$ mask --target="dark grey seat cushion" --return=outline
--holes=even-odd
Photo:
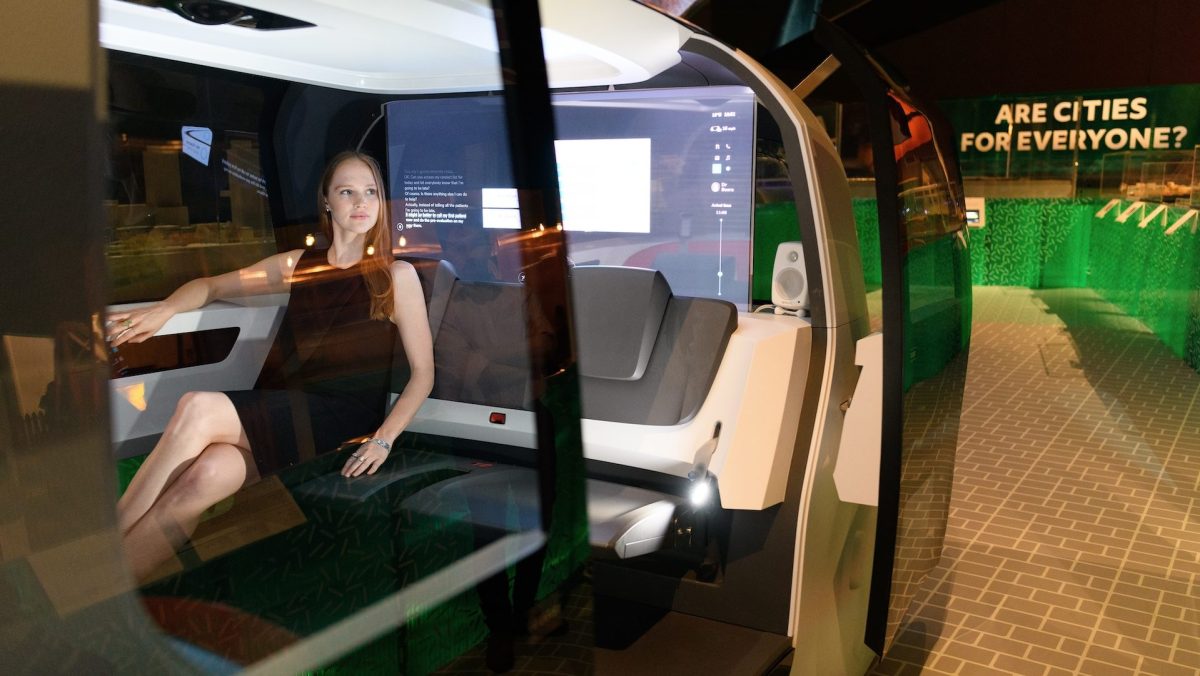
[[[585,377],[580,378],[583,416],[588,419],[648,425],[673,425],[689,421],[698,411],[710,389],[730,337],[736,327],[737,311],[733,305],[725,301],[672,296],[650,359],[642,378],[632,381]]]
[[[414,257],[405,256],[399,258],[413,265],[421,285],[433,339],[437,339],[456,279],[453,268],[448,262],[434,258]],[[410,371],[402,340],[397,332],[394,344],[391,383],[390,390],[395,393],[401,392],[409,381]]]
[[[529,347],[527,343],[522,289],[519,284],[492,282],[473,282],[458,280],[453,286],[434,345],[435,383],[430,396],[437,399],[515,409],[531,410]]]
[[[662,274],[654,270],[605,266],[585,266],[572,269],[571,279],[580,375],[585,377],[619,380],[637,380],[643,376],[655,345],[672,291]]]

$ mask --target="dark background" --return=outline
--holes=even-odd
[[[819,4],[820,12],[899,69],[929,99],[947,99],[1009,93],[1028,93],[1191,83],[1200,81],[1200,41],[1195,38],[1200,21],[1200,3],[1190,0],[962,0],[951,2],[923,0],[793,0],[804,7]],[[756,57],[764,59],[779,46],[780,29],[790,8],[791,0],[761,0],[751,5],[743,0],[701,0],[691,6],[684,18]]]

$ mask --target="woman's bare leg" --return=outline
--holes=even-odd
[[[233,404],[225,394],[218,392],[189,392],[182,397],[162,436],[117,503],[118,526],[123,534],[129,532],[173,483],[202,452],[212,444],[229,444],[245,449],[250,447]]]
[[[248,451],[228,443],[215,443],[207,446],[180,474],[158,498],[144,515],[125,535],[123,544],[130,567],[136,579],[143,579],[185,543],[194,531],[203,512],[213,505],[238,491],[242,486],[256,482],[259,477],[253,458]]]

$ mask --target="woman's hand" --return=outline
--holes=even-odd
[[[365,442],[352,452],[341,470],[342,477],[356,477],[364,473],[373,475],[387,458],[390,450],[390,443],[386,447],[374,438]]]
[[[127,342],[140,343],[155,335],[174,314],[164,303],[159,302],[146,307],[110,314],[106,322],[106,337],[114,347]]]

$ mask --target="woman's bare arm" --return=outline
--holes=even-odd
[[[243,296],[287,292],[290,287],[292,270],[304,250],[295,250],[274,255],[244,268],[219,275],[192,280],[182,285],[165,299],[148,306],[110,314],[108,318],[108,334],[113,346],[128,342],[140,343],[156,334],[169,319],[176,314],[200,308],[215,300]]]
[[[434,383],[434,362],[431,333],[422,289],[414,267],[407,262],[397,261],[392,264],[394,299],[393,322],[397,325],[410,368],[410,378],[403,391],[374,436],[390,446],[411,421],[431,391]],[[346,476],[356,476],[364,472],[373,474],[387,456],[387,452],[379,445],[369,442],[362,445],[347,462],[341,473]],[[361,464],[355,462],[360,455],[365,459]]]
[[[404,349],[409,363],[411,375],[408,382],[393,408],[376,434],[390,444],[411,421],[417,410],[431,392],[434,381],[434,361],[431,333],[422,289],[414,267],[407,262],[397,261],[392,266],[394,297],[393,321],[397,324]]]

